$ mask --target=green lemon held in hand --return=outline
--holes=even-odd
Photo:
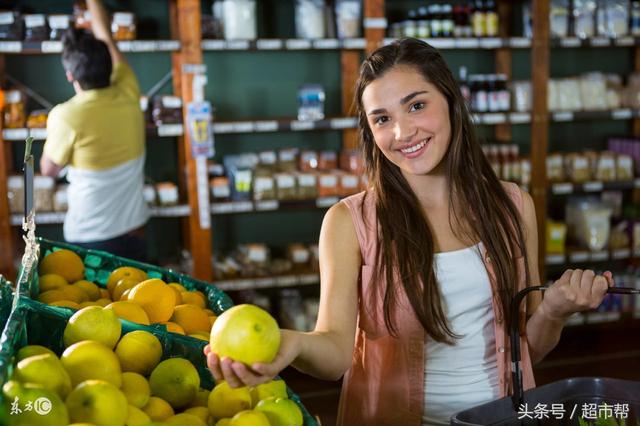
[[[228,357],[236,361],[242,362],[250,366],[256,362],[269,363],[275,358],[280,346],[280,330],[276,321],[268,312],[254,305],[244,304],[230,308],[220,315],[214,323],[210,336],[211,350],[221,358]]]

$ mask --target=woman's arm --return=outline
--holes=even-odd
[[[208,365],[216,380],[226,379],[231,386],[256,385],[270,380],[290,364],[300,371],[321,379],[338,380],[351,365],[355,335],[358,306],[357,284],[361,263],[361,254],[350,212],[344,203],[338,203],[329,210],[324,219],[320,236],[320,262],[321,294],[318,318],[314,332],[305,333],[282,329],[282,339],[279,352],[271,364],[255,364],[250,367],[227,358],[221,360],[206,347]]]
[[[531,315],[527,323],[526,331],[531,359],[534,364],[541,361],[557,344],[567,318],[573,313],[595,308],[600,304],[605,295],[608,286],[614,283],[610,272],[597,276],[591,270],[569,269],[544,293],[544,298],[538,293],[530,294],[527,303],[527,315]],[[540,284],[538,265],[538,242],[535,209],[531,196],[523,191],[524,208],[523,215],[530,281],[528,285],[534,286]]]

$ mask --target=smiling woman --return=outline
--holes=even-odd
[[[536,218],[531,197],[515,185],[498,179],[483,154],[461,93],[444,59],[436,49],[417,39],[403,39],[375,51],[362,65],[355,92],[361,146],[371,187],[334,205],[325,216],[320,237],[321,300],[315,331],[306,334],[282,329],[280,351],[271,363],[248,366],[207,350],[208,365],[216,379],[226,379],[231,386],[254,385],[271,379],[289,364],[307,374],[334,381],[344,375],[338,418],[339,425],[367,424],[410,425],[447,424],[452,414],[505,395],[510,390],[508,327],[512,321],[508,304],[517,291],[538,283]],[[599,305],[612,278],[610,272],[598,277],[591,271],[569,270],[545,292],[545,299],[531,298],[521,314],[530,318],[520,329],[524,388],[534,387],[532,363],[541,360],[557,343],[568,315]]]

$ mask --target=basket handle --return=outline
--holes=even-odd
[[[512,381],[513,387],[512,404],[516,413],[523,402],[524,396],[521,365],[520,336],[519,329],[519,309],[523,298],[528,294],[534,291],[544,291],[548,289],[549,285],[535,286],[528,287],[518,292],[512,301],[511,306],[511,320],[510,332]],[[613,294],[640,295],[640,289],[624,287],[609,287],[606,293]]]

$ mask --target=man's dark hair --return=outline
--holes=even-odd
[[[69,29],[64,34],[62,40],[63,44],[62,63],[65,70],[70,72],[83,90],[98,89],[110,86],[110,78],[112,70],[112,62],[108,47],[103,41],[97,39],[91,34],[83,30],[73,29]]]

